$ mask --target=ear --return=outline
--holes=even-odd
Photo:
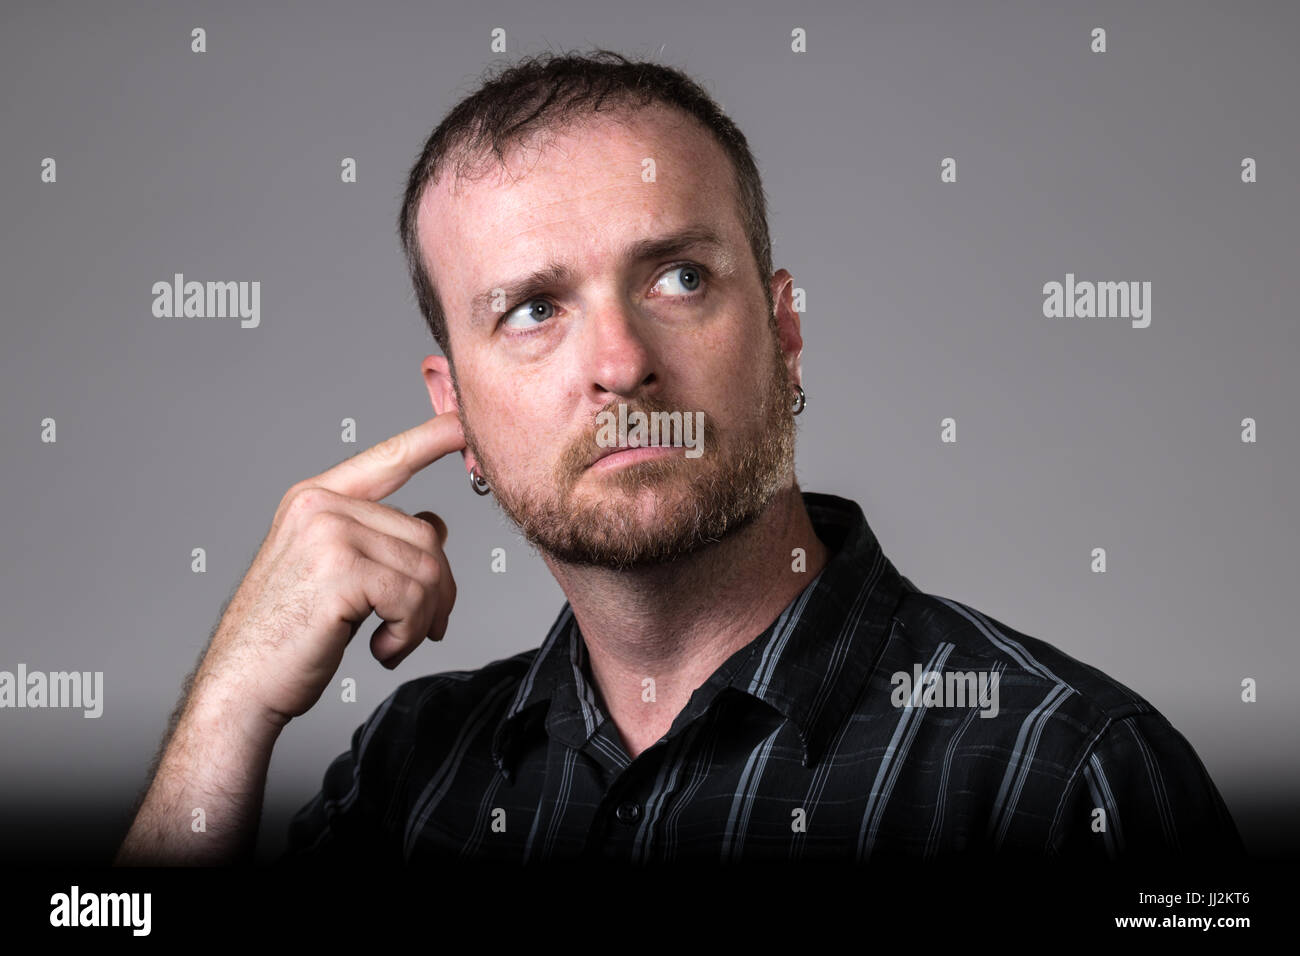
[[[435,415],[450,411],[460,412],[459,405],[448,361],[443,355],[430,354],[424,358],[421,367]],[[461,453],[466,465],[467,473],[477,465],[476,455],[467,446]]]
[[[801,364],[801,356],[803,344],[801,333],[800,315],[793,307],[793,277],[786,269],[779,269],[770,280],[774,303],[775,317],[779,345],[784,356],[791,384],[802,385]]]
[[[428,355],[423,361],[421,367],[435,414],[442,414],[448,411],[459,409],[448,361],[443,355]]]

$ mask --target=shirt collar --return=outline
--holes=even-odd
[[[893,613],[902,592],[917,590],[886,558],[860,507],[853,500],[805,491],[802,498],[816,532],[831,554],[825,567],[759,636],[728,659],[692,697],[681,719],[693,719],[723,688],[735,689],[771,706],[794,724],[804,746],[804,766],[812,766],[825,750],[831,736],[854,707],[887,635]],[[576,748],[588,741],[604,719],[586,673],[586,648],[570,605],[566,601],[520,683],[516,696],[498,725],[493,742],[493,761],[507,775],[526,728],[541,718],[544,703],[546,731]]]

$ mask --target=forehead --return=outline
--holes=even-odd
[[[454,324],[467,320],[470,298],[483,290],[553,259],[566,259],[580,272],[599,268],[599,264],[636,239],[667,233],[687,225],[704,223],[733,243],[743,243],[734,176],[727,154],[706,129],[687,114],[658,104],[631,112],[590,115],[557,131],[539,135],[510,151],[505,168],[493,164],[484,175],[458,182],[449,170],[424,191],[416,218],[425,264],[435,278],[447,317]]]

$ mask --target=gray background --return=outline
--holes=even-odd
[[[1103,669],[1150,699],[1197,748],[1255,851],[1289,848],[1273,817],[1300,792],[1296,756],[1297,410],[1297,114],[1299,14],[1294,3],[610,3],[6,3],[0,21],[2,269],[0,669],[105,671],[105,711],[97,721],[73,711],[0,710],[0,836],[95,857],[115,848],[179,690],[289,485],[431,415],[418,364],[435,347],[414,305],[394,229],[405,175],[423,139],[490,62],[489,30],[507,29],[508,55],[602,45],[683,68],[704,83],[748,135],[767,185],[775,258],[807,292],[804,367],[810,409],[800,420],[798,471],[803,488],[856,498],[893,562],[922,589],[959,600]],[[260,851],[280,849],[288,816],[309,799],[356,727],[397,683],[434,671],[471,668],[538,644],[564,596],[491,501],[472,495],[457,455],[426,470],[387,503],[445,514],[460,595],[446,642],[423,647],[391,674],[367,655],[373,616],[350,646],[339,675],[357,678],[361,700],[345,705],[335,689],[282,735],[270,772]],[[154,319],[150,287],[180,271],[189,279],[262,282],[262,326],[241,330],[238,319]],[[1152,282],[1152,323],[1042,317],[1043,283],[1078,279]],[[502,545],[511,556],[508,575],[490,574],[489,552]],[[939,443],[939,419],[958,418],[958,444]],[[1108,29],[1109,53],[1088,52],[1092,27]],[[1240,183],[1241,157],[1258,160],[1260,182]],[[342,157],[358,159],[359,183],[339,182]],[[1240,702],[1240,679],[1258,678],[1259,702]],[[939,183],[940,160],[958,159],[958,183]],[[1258,445],[1239,441],[1244,416],[1259,421]],[[339,442],[343,417],[359,422],[358,445]],[[1089,572],[1094,546],[1108,549],[1109,573]],[[208,53],[189,52],[192,27],[208,30]],[[39,441],[43,417],[58,419],[58,444]],[[808,53],[789,51],[794,26],[808,30]],[[39,181],[45,156],[58,160],[58,184]],[[193,547],[207,548],[207,574],[190,572]]]

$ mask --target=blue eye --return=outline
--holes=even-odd
[[[683,264],[672,269],[660,279],[656,286],[662,283],[670,276],[676,274],[681,276],[677,283],[684,289],[684,293],[669,292],[670,295],[695,293],[703,282],[703,270],[691,264]]]
[[[535,329],[555,315],[555,306],[545,298],[536,297],[527,300],[505,314],[500,325],[517,332]],[[685,263],[668,269],[655,284],[655,288],[659,288],[673,275],[680,276],[676,281],[680,291],[669,291],[664,294],[672,297],[689,297],[699,300],[707,293],[707,289],[702,289],[707,273],[705,269],[692,263]]]
[[[539,323],[550,318],[554,313],[554,307],[547,301],[543,299],[533,299],[521,304],[518,308],[507,314],[503,320],[502,325],[506,327],[515,329],[535,327],[534,319]],[[543,308],[549,311],[539,315],[537,310]],[[515,321],[516,317],[520,320],[517,325]]]

